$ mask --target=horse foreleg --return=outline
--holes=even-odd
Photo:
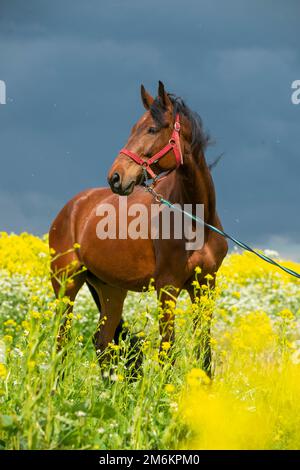
[[[126,290],[110,286],[101,282],[97,279],[87,280],[94,288],[99,298],[100,316],[98,326],[94,336],[94,344],[99,362],[101,367],[106,362],[110,361],[112,357],[112,352],[108,346],[112,342],[115,337],[117,329],[121,323],[122,314],[124,301],[127,294]]]
[[[114,335],[114,343],[119,344],[120,337],[122,337],[123,338],[126,334],[127,332],[125,328],[124,330],[124,320],[121,318]],[[96,289],[88,282],[87,281],[87,285],[89,289],[100,314],[101,314],[102,310],[102,309],[99,296]]]

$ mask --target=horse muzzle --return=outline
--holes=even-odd
[[[117,194],[126,196],[130,195],[133,191],[135,185],[141,184],[143,177],[143,172],[141,168],[133,164],[128,158],[122,155],[117,157],[109,172],[107,179],[112,191]]]
[[[135,181],[133,180],[126,184],[127,183],[123,184],[122,182],[122,178],[118,172],[114,172],[112,176],[108,178],[108,182],[110,186],[112,191],[117,194],[127,196],[132,193],[133,190],[135,185]]]

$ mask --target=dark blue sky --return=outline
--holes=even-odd
[[[276,248],[284,255],[300,259],[299,179],[300,161],[300,107],[291,103],[291,82],[300,78],[299,1],[262,0],[153,0],[149,2],[141,0],[50,0],[0,0],[0,80],[5,80],[7,87],[7,105],[0,105],[0,231],[27,231],[39,234],[46,232],[52,219],[67,200],[82,189],[106,184],[106,173],[113,159],[126,140],[131,126],[143,111],[140,101],[139,88],[142,82],[154,94],[159,79],[164,82],[168,91],[181,95],[194,110],[198,111],[216,144],[208,149],[207,160],[225,151],[225,155],[214,172],[219,211],[225,230],[259,247]]]

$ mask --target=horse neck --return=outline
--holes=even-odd
[[[202,150],[195,150],[192,154],[187,155],[183,157],[184,163],[176,172],[174,187],[171,189],[170,194],[174,202],[182,204],[204,204],[204,209],[205,219],[208,223],[212,222],[214,217],[216,208],[215,197],[215,191],[213,181]]]

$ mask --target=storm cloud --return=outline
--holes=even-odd
[[[300,220],[298,215],[300,155],[300,107],[291,103],[291,83],[300,77],[299,19],[300,5],[298,1],[202,0],[127,1],[31,0],[0,0],[0,79],[5,81],[7,89],[7,105],[0,105],[0,230],[45,233],[57,212],[68,199],[84,188],[105,185],[107,171],[113,159],[126,140],[132,125],[143,111],[138,90],[142,82],[154,94],[159,79],[165,82],[167,90],[183,97],[191,108],[200,114],[215,143],[207,152],[208,162],[224,151],[224,157],[214,171],[218,208],[225,230],[260,248],[277,249],[284,255],[300,260]]]

